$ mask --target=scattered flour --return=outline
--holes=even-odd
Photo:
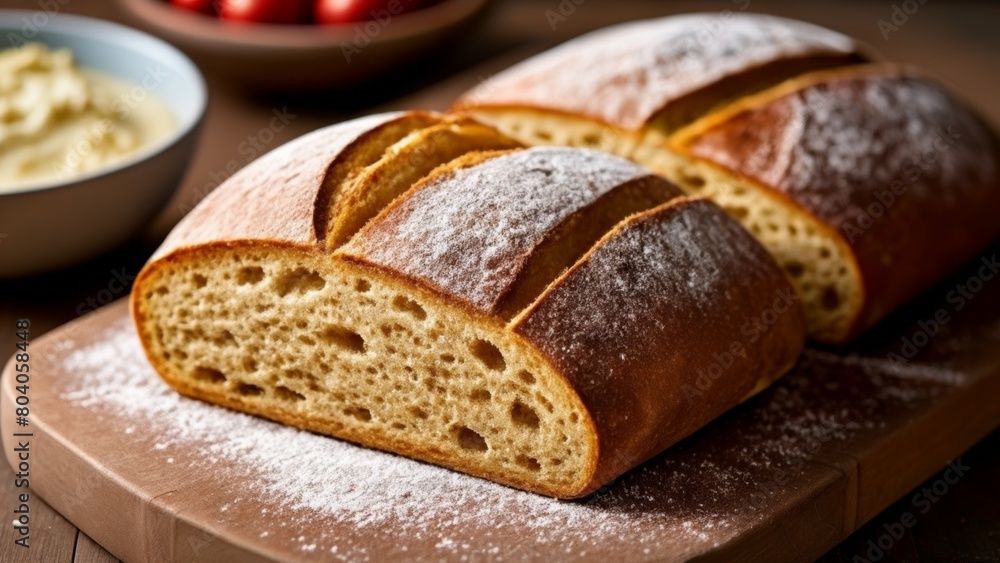
[[[797,369],[772,388],[675,447],[581,501],[559,501],[513,489],[437,467],[284,426],[179,396],[159,379],[148,364],[128,318],[123,316],[97,335],[96,342],[67,353],[59,372],[75,375],[59,379],[62,401],[103,423],[110,443],[148,448],[148,463],[162,475],[176,474],[176,486],[217,490],[218,506],[204,506],[217,514],[218,531],[263,543],[305,559],[372,561],[395,557],[467,560],[596,559],[688,558],[722,544],[749,526],[763,525],[772,514],[765,507],[809,483],[799,478],[839,450],[848,449],[854,437],[878,431],[878,412],[924,404],[955,382],[918,374],[916,378],[885,374],[878,362],[809,350]],[[777,486],[777,470],[787,473]],[[819,452],[808,446],[819,442]]]
[[[128,318],[114,324],[100,342],[71,352],[64,361],[66,371],[80,376],[67,382],[62,399],[102,417],[107,428],[140,428],[129,440],[144,434],[154,443],[151,459],[173,464],[185,477],[212,474],[204,466],[224,466],[227,473],[213,485],[231,488],[229,501],[216,508],[220,515],[237,512],[248,497],[267,504],[248,533],[261,538],[288,535],[303,553],[322,552],[353,561],[379,557],[359,550],[376,536],[397,544],[394,549],[434,546],[442,555],[471,553],[515,560],[537,557],[546,546],[568,553],[632,550],[684,542],[703,537],[700,521],[684,529],[668,514],[634,510],[627,495],[607,495],[580,502],[566,502],[516,490],[445,469],[298,430],[180,396],[162,382],[148,365]],[[491,529],[517,530],[520,551],[512,552],[509,532],[492,537]],[[711,526],[726,528],[725,515],[720,514]],[[345,528],[359,532],[353,538],[336,532]],[[470,537],[478,537],[478,545],[469,544]]]

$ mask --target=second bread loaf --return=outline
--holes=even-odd
[[[884,63],[861,64],[871,58],[866,49],[846,36],[802,22],[754,14],[691,14],[616,26],[583,36],[506,70],[464,96],[456,106],[528,143],[594,147],[627,157],[669,178],[687,192],[710,197],[737,219],[771,251],[802,297],[811,338],[835,344],[850,341],[981,250],[1000,233],[993,210],[1000,206],[1000,151],[994,135],[972,112],[939,85],[914,68]]]

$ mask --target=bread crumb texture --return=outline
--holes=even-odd
[[[164,360],[174,383],[202,397],[220,396],[243,410],[287,420],[305,421],[308,428],[379,446],[522,481],[541,481],[568,487],[586,471],[589,449],[585,412],[560,377],[499,326],[475,321],[459,308],[446,306],[429,295],[417,295],[407,285],[322,256],[279,250],[243,249],[214,251],[164,270],[145,296],[143,313],[156,327],[151,350]]]

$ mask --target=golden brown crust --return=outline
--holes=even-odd
[[[721,81],[784,61],[816,60],[815,67],[862,59],[863,47],[848,37],[807,23],[759,14],[738,14],[728,12],[684,15],[617,25],[588,34],[519,64],[497,75],[463,96],[455,105],[457,110],[497,107],[533,108],[582,116],[626,129],[638,129],[675,103],[690,95],[709,89]]]
[[[327,174],[337,160],[349,154],[352,143],[384,126],[407,120],[423,120],[427,114],[402,112],[375,115],[352,121],[340,126],[321,129],[305,135],[278,148],[248,165],[224,182],[225,189],[217,189],[210,194],[174,228],[151,259],[162,257],[179,248],[217,241],[250,239],[282,241],[303,246],[315,246],[322,238],[318,237],[316,219],[317,199],[321,197]],[[229,213],[225,210],[239,208],[241,213]]]
[[[967,260],[1000,233],[992,212],[1000,203],[1000,167],[996,143],[986,126],[941,88],[910,68],[894,65],[875,65],[808,76],[747,102],[704,125],[693,125],[674,146],[680,151],[713,162],[779,192],[830,227],[840,241],[849,246],[861,272],[865,294],[863,308],[843,335],[842,342],[860,333]]]
[[[538,347],[563,372],[594,418],[600,438],[601,452],[591,488],[596,488],[690,434],[792,367],[804,343],[804,318],[791,286],[764,249],[722,210],[705,199],[683,197],[637,215],[618,226],[511,323],[513,330]],[[756,332],[754,320],[763,318],[769,332],[766,337]]]

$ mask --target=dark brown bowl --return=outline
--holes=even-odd
[[[487,5],[488,0],[444,0],[424,8],[383,19],[337,25],[285,25],[232,23],[174,8],[164,0],[119,0],[137,25],[175,44],[195,59],[206,73],[227,77],[249,88],[268,91],[285,91],[344,87],[366,79],[421,56],[459,31]]]

